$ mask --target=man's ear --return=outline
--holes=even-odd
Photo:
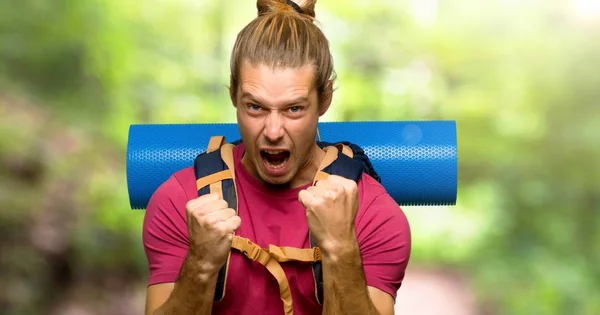
[[[319,105],[319,116],[323,116],[326,113],[330,106],[332,101],[333,91],[333,81],[329,80],[326,85],[321,101]]]

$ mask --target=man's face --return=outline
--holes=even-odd
[[[246,146],[246,153],[244,157],[244,163],[250,172],[268,184],[297,186],[312,175],[307,174],[319,153],[315,144],[318,117],[326,112],[329,102],[320,106],[317,90],[314,84],[314,72],[312,64],[297,69],[287,68],[273,68],[263,65],[254,66],[244,61],[240,70],[240,82],[234,104],[237,108],[237,118],[242,139]]]

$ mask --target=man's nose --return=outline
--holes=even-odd
[[[265,137],[271,142],[277,142],[282,139],[284,135],[283,120],[280,115],[280,114],[275,112],[270,114],[266,119],[266,123],[265,127],[264,132]]]

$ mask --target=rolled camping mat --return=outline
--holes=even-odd
[[[455,121],[365,121],[363,122],[319,122],[319,132],[321,140],[325,142],[337,142],[348,141],[361,147],[370,160],[383,185],[387,191],[400,206],[430,206],[455,205],[457,193],[457,137]],[[135,124],[130,126],[127,150],[127,183],[131,209],[145,209],[154,191],[176,171],[192,166],[197,155],[205,151],[211,136],[218,135],[224,136],[229,143],[240,139],[238,126],[234,123],[208,123],[206,124]]]

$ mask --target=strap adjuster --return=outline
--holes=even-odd
[[[247,239],[245,240],[247,244],[247,245],[243,251],[244,255],[245,255],[250,259],[254,261],[256,261],[259,257],[262,250],[259,246],[251,242],[251,241]],[[250,247],[250,253],[248,250]]]
[[[314,257],[315,261],[319,261],[322,260],[322,255],[321,251],[319,247],[315,247],[313,248],[314,250]]]

